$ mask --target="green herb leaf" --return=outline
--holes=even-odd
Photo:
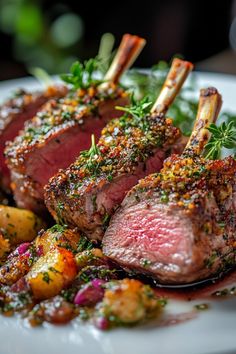
[[[62,225],[56,224],[49,229],[47,230],[53,233],[55,232],[56,233],[62,233],[67,229],[67,225]]]
[[[95,142],[95,136],[93,133],[91,136],[91,146],[89,150],[82,151],[81,154],[81,155],[85,157],[90,158],[94,157],[95,155],[99,155],[100,153],[100,151]]]
[[[50,277],[48,272],[43,272],[43,279],[42,277],[43,281],[45,281],[48,285],[52,279]]]
[[[158,96],[161,90],[170,66],[167,62],[161,61],[156,65],[151,68],[150,72],[146,73],[138,70],[131,70],[126,74],[125,79],[125,83],[127,87],[133,89],[136,97],[141,98],[148,95],[148,96],[153,103]],[[172,117],[176,126],[180,128],[184,135],[190,136],[194,121],[197,113],[198,103],[193,94],[196,89],[196,83],[193,73],[190,79],[178,95],[168,111],[168,116]]]
[[[99,80],[94,77],[95,72],[98,70],[99,64],[99,60],[95,58],[84,62],[84,63],[77,61],[73,63],[70,69],[70,73],[68,74],[63,74],[61,75],[61,79],[72,86],[72,89],[76,90],[80,88],[83,89],[87,89],[92,86],[97,86],[102,83],[102,80]]]
[[[125,112],[131,115],[135,118],[141,118],[151,111],[150,110],[150,109],[153,103],[148,96],[143,97],[141,100],[136,100],[133,93],[130,98],[131,102],[130,106],[124,107],[118,106],[114,107],[118,110],[124,111]]]
[[[93,133],[91,136],[91,146],[89,150],[82,151],[80,155],[86,159],[86,161],[85,168],[87,169],[93,174],[96,172],[99,166],[99,165],[96,160],[99,155],[101,154],[100,150],[96,144],[95,141],[95,137]]]
[[[213,123],[210,125],[208,129],[211,133],[212,134],[210,139],[208,143],[207,143],[205,147],[206,151],[206,158],[209,159],[219,159],[221,156],[221,151],[223,147],[228,149],[232,149],[236,147],[236,132],[235,123],[234,121],[230,121],[229,123],[224,122],[219,126],[218,127]]]
[[[132,89],[135,93],[135,97],[141,98],[148,95],[153,102],[155,101],[160,92],[170,67],[169,63],[160,60],[156,65],[151,68],[150,72],[147,72],[133,69],[127,72],[125,76],[125,83],[126,87]],[[172,117],[175,126],[179,127],[184,135],[189,136],[191,133],[197,112],[198,106],[198,102],[194,97],[194,92],[199,89],[196,79],[193,72],[187,84],[182,89],[171,106],[168,111],[168,116]],[[219,120],[224,120],[228,123],[231,121],[236,121],[236,114],[225,111],[221,113]],[[218,154],[215,151],[215,156]]]
[[[148,96],[143,97],[143,99],[139,100],[135,99],[134,94],[132,94],[130,99],[131,103],[130,106],[124,107],[116,106],[115,108],[118,110],[124,111],[125,113],[123,117],[120,118],[120,122],[122,123],[122,118],[123,118],[124,127],[126,125],[125,123],[126,119],[130,116],[132,116],[132,125],[135,126],[139,127],[140,129],[144,131],[148,131],[149,127],[149,124],[147,119],[146,118],[147,115],[150,111],[150,109],[153,104],[152,100],[151,102]]]
[[[90,249],[94,248],[94,244],[88,239],[84,236],[82,235],[78,243],[77,250],[77,252],[83,252],[85,250],[92,250]]]

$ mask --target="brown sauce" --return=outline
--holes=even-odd
[[[222,278],[207,283],[196,285],[189,287],[175,287],[170,288],[166,287],[157,287],[155,290],[158,295],[165,298],[183,301],[189,301],[206,299],[210,300],[217,299],[221,299],[232,296],[236,296],[236,269],[227,274]]]

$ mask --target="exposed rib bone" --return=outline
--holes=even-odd
[[[134,35],[126,34],[123,37],[115,57],[113,61],[104,78],[104,83],[100,87],[105,90],[111,83],[116,84],[119,80],[121,76],[133,63],[138,56],[141,51],[146,43],[146,40],[140,37]]]
[[[189,62],[181,60],[182,59],[175,58],[172,63],[170,70],[164,83],[163,87],[159,96],[153,106],[151,112],[156,112],[165,114],[181,88],[186,79],[188,75],[193,69],[193,64]]]
[[[192,133],[184,151],[185,154],[194,154],[199,155],[203,150],[205,145],[208,141],[210,137],[210,133],[208,129],[207,129],[212,122],[213,124],[216,120],[220,111],[222,103],[222,98],[215,87],[211,87],[200,91],[200,95],[197,115]]]

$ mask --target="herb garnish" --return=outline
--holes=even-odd
[[[83,156],[87,158],[93,158],[95,156],[100,154],[100,151],[95,142],[95,137],[93,133],[91,136],[91,146],[89,150],[82,151],[81,154]]]
[[[84,158],[86,159],[85,168],[89,170],[90,172],[94,174],[97,170],[98,169],[98,165],[96,161],[96,159],[101,153],[98,147],[95,142],[95,137],[93,133],[91,136],[91,146],[89,150],[82,151],[80,155]]]
[[[43,276],[42,280],[46,282],[48,285],[52,279],[50,277],[48,272],[43,272]]]
[[[150,111],[150,109],[153,104],[153,103],[148,96],[143,97],[141,100],[137,100],[134,96],[134,94],[132,94],[130,98],[130,105],[125,107],[118,106],[114,107],[118,110],[126,112],[125,113],[124,118],[126,118],[131,115],[133,118],[133,122],[135,126],[139,126],[143,131],[147,131],[149,128],[148,120],[146,118],[145,120],[146,116]]]
[[[49,270],[54,273],[58,273],[61,274],[61,272],[57,270],[57,269],[53,267],[49,267]]]
[[[126,86],[132,88],[135,92],[135,97],[141,98],[148,95],[150,99],[154,102],[160,93],[170,66],[168,62],[160,61],[157,65],[153,66],[149,72],[142,71],[133,69],[126,73],[125,77],[126,81],[125,82]],[[196,116],[198,105],[198,101],[195,99],[193,94],[196,90],[196,81],[193,73],[187,83],[183,88],[174,101],[168,111],[168,116],[174,119],[174,125],[180,128],[184,135],[190,136],[194,122]]]
[[[130,98],[131,103],[130,106],[125,107],[119,106],[114,107],[118,110],[120,110],[126,112],[131,115],[135,118],[140,118],[146,114],[149,113],[150,110],[150,106],[153,105],[148,96],[143,97],[141,100],[139,100],[135,99],[134,95],[132,94]]]
[[[211,137],[209,141],[206,145],[206,152],[207,150],[206,157],[208,159],[219,159],[221,155],[221,150],[223,147],[228,149],[232,149],[236,147],[236,135],[235,122],[231,121],[228,123],[224,122],[219,126],[218,127],[213,123],[210,125],[208,129],[211,133]]]
[[[171,106],[168,111],[168,116],[172,117],[175,126],[179,127],[184,135],[189,136],[191,133],[197,112],[198,106],[198,101],[194,98],[194,93],[198,88],[197,81],[193,72],[187,84],[182,89]],[[153,66],[148,73],[133,69],[126,73],[125,77],[127,81],[125,81],[127,88],[132,88],[135,92],[135,96],[141,98],[148,95],[154,103],[161,90],[170,66],[166,61],[160,61],[157,65]],[[225,120],[227,123],[233,121],[235,125],[236,117],[235,113],[225,111],[220,114],[219,121]],[[236,153],[236,144],[234,143],[233,148]],[[224,144],[223,147],[227,147]]]
[[[142,258],[140,261],[140,265],[144,267],[144,268],[148,268],[151,264],[151,261],[145,258]]]
[[[85,250],[92,250],[90,249],[94,248],[94,244],[85,236],[81,235],[80,239],[77,246],[77,252],[81,252]]]
[[[217,253],[215,252],[213,252],[209,258],[205,260],[205,265],[207,269],[212,268],[213,265],[217,258]]]
[[[67,225],[63,225],[55,224],[55,225],[51,227],[48,231],[52,232],[53,233],[55,232],[62,233],[67,229]]]
[[[99,66],[99,60],[95,58],[93,59],[89,59],[89,60],[82,63],[78,61],[72,64],[69,74],[62,74],[61,77],[62,80],[72,85],[72,89],[76,90],[80,88],[83,89],[87,89],[92,86],[96,87],[97,86],[102,83],[102,80],[99,80],[94,77],[95,72],[98,70]]]
[[[65,224],[62,217],[62,212],[64,209],[64,203],[60,201],[57,204],[56,208],[57,218],[59,223],[63,225]]]

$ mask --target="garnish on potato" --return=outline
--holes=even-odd
[[[151,317],[154,317],[162,308],[165,303],[162,299],[158,298],[152,288],[148,285],[144,284],[138,280],[125,278],[125,279],[107,283],[105,287],[106,287],[103,300],[98,306],[95,324],[100,328],[100,324],[104,325],[106,323],[107,328],[118,325],[131,325]],[[106,329],[105,327],[100,329]]]
[[[37,262],[33,266],[29,272],[26,276],[26,279],[30,286],[34,297],[35,298],[40,300],[49,298],[57,295],[60,291],[71,283],[75,277],[77,273],[77,268],[75,260],[72,252],[68,250],[61,248],[57,248],[47,253],[45,256],[39,258]]]

